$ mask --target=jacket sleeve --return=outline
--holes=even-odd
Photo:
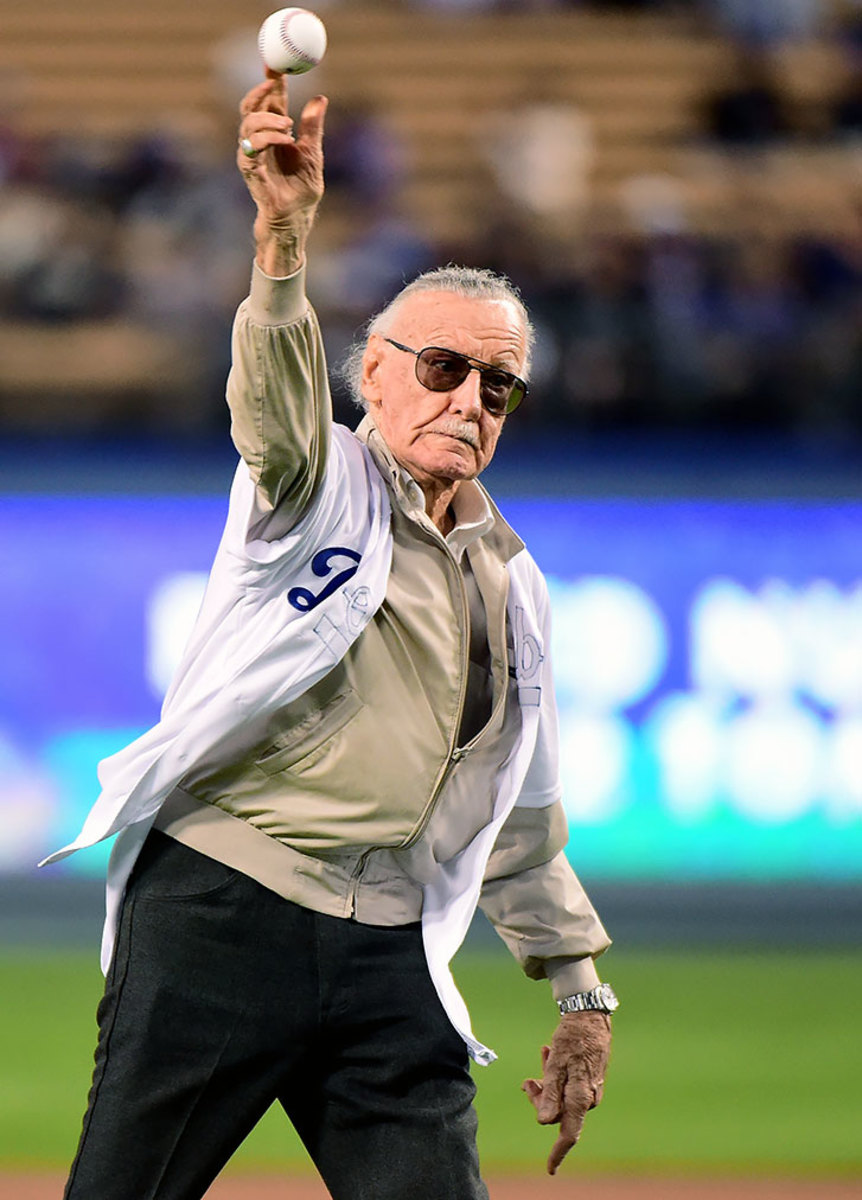
[[[285,279],[271,279],[254,265],[250,295],[240,306],[235,319],[232,340],[232,364],[227,387],[227,398],[231,416],[231,436],[256,485],[257,522],[253,535],[268,540],[283,536],[299,519],[322,481],[331,433],[331,405],[324,352],[317,319],[304,294],[304,269]]]
[[[480,907],[530,979],[549,978],[556,999],[594,986],[599,981],[593,960],[610,945],[610,939],[563,851],[568,837],[567,819],[561,801],[542,808],[515,807],[501,830],[488,863],[480,899]]]
[[[538,731],[532,758],[517,802],[498,835],[487,866],[480,901],[483,910],[529,978],[549,978],[556,999],[594,986],[599,981],[593,961],[611,942],[563,850],[568,839],[568,823],[561,797],[559,765],[559,730],[550,653],[550,604],[546,582],[530,556],[524,551],[517,566],[532,595],[537,623],[533,644],[520,651],[528,662],[536,665],[529,678],[540,707]]]

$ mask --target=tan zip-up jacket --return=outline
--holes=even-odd
[[[369,417],[356,432],[365,440],[391,493],[394,559],[383,605],[338,665],[272,721],[246,729],[242,743],[196,768],[167,799],[155,824],[171,836],[235,867],[294,902],[331,914],[383,925],[419,920],[423,885],[436,865],[460,851],[489,820],[496,769],[518,738],[520,716],[510,672],[511,642],[506,621],[507,561],[523,547],[478,483],[463,484],[455,498],[456,529],[445,539],[425,515],[422,491],[396,463]],[[272,281],[255,268],[250,295],[237,312],[228,395],[234,440],[257,485],[260,518],[254,533],[263,539],[283,535],[303,513],[320,480],[330,438],[331,414],[325,360],[316,319],[305,298],[303,274]],[[485,877],[480,905],[530,977],[550,977],[557,998],[597,983],[593,960],[610,942],[562,851],[568,832],[561,803],[544,807],[514,809],[497,841]]]

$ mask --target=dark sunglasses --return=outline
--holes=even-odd
[[[514,412],[528,392],[527,382],[510,372],[448,349],[431,346],[418,351],[384,336],[385,341],[401,351],[414,355],[416,359],[415,368],[416,377],[422,386],[434,392],[444,392],[453,390],[462,384],[471,370],[478,370],[480,377],[480,400],[488,412],[495,416],[502,416]]]

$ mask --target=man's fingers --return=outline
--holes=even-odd
[[[541,1124],[551,1124],[560,1120],[562,1110],[563,1092],[565,1085],[565,1072],[558,1072],[552,1068],[549,1072],[550,1046],[544,1045],[541,1049],[541,1061],[543,1076],[542,1080],[528,1079],[523,1082],[522,1089],[528,1096],[536,1111],[537,1121]]]
[[[288,87],[288,75],[278,73],[267,67],[268,90],[264,95],[263,105],[267,111],[283,115],[287,115],[289,106]]]
[[[293,127],[293,120],[287,116],[267,111],[255,111],[245,115],[241,123],[240,130],[241,134],[248,136],[254,133],[270,130],[277,132],[290,132]]]
[[[535,1108],[537,1120],[540,1124],[560,1124],[560,1130],[547,1161],[548,1174],[555,1174],[563,1160],[580,1138],[587,1111],[592,1108],[600,1101],[602,1092],[602,1080],[594,1085],[582,1076],[567,1075],[565,1070],[555,1071],[552,1057],[542,1051],[543,1064],[545,1068],[543,1080],[527,1079],[522,1083],[522,1088]]]
[[[268,130],[258,134],[248,135],[241,141],[238,153],[238,160],[242,168],[248,168],[253,165],[257,171],[259,164],[257,157],[263,151],[276,146],[294,146],[292,136],[288,133],[279,133]],[[247,140],[255,154],[247,154],[242,144]]]
[[[548,1173],[553,1175],[565,1157],[578,1141],[582,1132],[587,1111],[593,1106],[593,1089],[585,1086],[581,1081],[570,1080],[565,1090],[564,1104],[559,1135],[550,1153],[547,1165]]]
[[[547,1161],[546,1168],[549,1175],[555,1175],[562,1162],[575,1143],[564,1137],[561,1133],[558,1137],[552,1149]]]
[[[267,96],[273,91],[274,81],[268,79],[252,88],[241,100],[239,108],[240,114],[245,118],[250,112],[260,111],[266,102]]]
[[[539,1124],[560,1123],[560,1131],[547,1161],[548,1173],[554,1175],[565,1157],[580,1138],[587,1112],[601,1101],[610,1042],[610,1022],[606,1015],[598,1013],[564,1015],[555,1031],[550,1050],[544,1046],[542,1050],[543,1076],[541,1080],[526,1080],[522,1086],[534,1106]]]
[[[580,1115],[566,1114],[561,1123],[560,1132],[547,1161],[547,1170],[549,1175],[554,1175],[562,1162],[571,1149],[577,1144],[583,1128],[585,1113],[581,1111]]]
[[[275,114],[286,115],[288,111],[288,105],[287,76],[267,69],[267,79],[250,90],[241,100],[239,108],[240,114],[244,117],[253,112],[259,112],[263,111]]]
[[[272,146],[284,146],[292,143],[292,122],[289,117],[267,112],[254,112],[248,114],[243,118],[239,131],[240,145],[244,141],[248,142],[257,154]]]
[[[302,111],[297,132],[297,139],[309,142],[317,146],[322,145],[325,117],[328,105],[328,98],[321,95],[313,98],[306,103]]]
[[[529,1098],[535,1109],[538,1123],[543,1124],[549,1124],[556,1123],[560,1118],[560,1112],[559,1103],[548,1099],[544,1083],[536,1079],[529,1078],[522,1083],[521,1088]]]

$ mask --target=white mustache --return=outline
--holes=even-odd
[[[454,420],[440,421],[426,431],[453,437],[466,442],[473,448],[479,449],[479,436],[477,428],[473,423]]]

